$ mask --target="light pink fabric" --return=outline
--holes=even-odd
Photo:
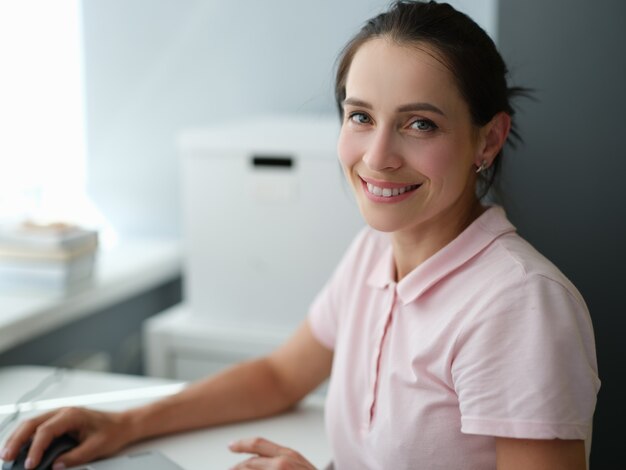
[[[326,423],[337,469],[495,469],[495,437],[585,439],[589,449],[593,412],[599,387],[592,325],[583,298],[563,274],[518,235],[500,207],[491,207],[458,237],[396,284],[393,280],[393,263],[389,236],[367,228],[358,235],[332,277],[311,307],[309,321],[316,338],[334,351],[333,371],[326,404]]]

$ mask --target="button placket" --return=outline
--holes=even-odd
[[[395,307],[397,296],[397,284],[391,284],[391,299],[389,307],[386,310],[386,314],[383,321],[380,322],[375,331],[376,335],[379,339],[373,357],[372,366],[370,374],[370,382],[371,386],[367,402],[369,405],[366,411],[366,426],[367,430],[371,429],[376,411],[376,405],[379,385],[380,371],[380,364],[383,350],[388,332],[393,319],[393,312]]]

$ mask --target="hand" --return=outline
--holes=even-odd
[[[130,440],[128,426],[124,425],[121,414],[100,412],[81,408],[62,408],[39,416],[23,422],[10,437],[5,444],[2,456],[3,460],[10,461],[15,459],[21,447],[32,437],[32,441],[27,459],[31,459],[28,467],[33,468],[38,465],[45,450],[54,438],[66,434],[71,434],[79,440],[80,444],[75,448],[60,456],[55,463],[63,463],[66,467],[77,466],[96,459],[114,454],[127,444]]]
[[[315,467],[297,452],[291,449],[280,446],[272,442],[262,438],[252,438],[237,441],[229,445],[229,449],[234,452],[256,454],[257,456],[251,457],[235,466],[230,470],[242,470],[246,469],[253,470],[271,469],[280,470],[315,470]]]

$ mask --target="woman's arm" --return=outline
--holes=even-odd
[[[586,470],[586,463],[584,440],[543,440],[504,438],[496,437],[496,444],[497,470]]]
[[[325,380],[329,376],[332,362],[332,352],[320,344],[314,337],[307,322],[304,322],[290,339],[281,347],[266,357],[237,365],[187,388],[183,391],[164,400],[127,412],[126,419],[133,430],[133,440],[197,428],[267,416],[284,411],[292,406]]]

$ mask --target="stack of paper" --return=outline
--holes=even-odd
[[[41,225],[29,221],[16,226],[0,227],[0,286],[22,286],[64,288],[81,281],[82,283],[92,275],[98,246],[98,232],[73,225],[58,223]]]

